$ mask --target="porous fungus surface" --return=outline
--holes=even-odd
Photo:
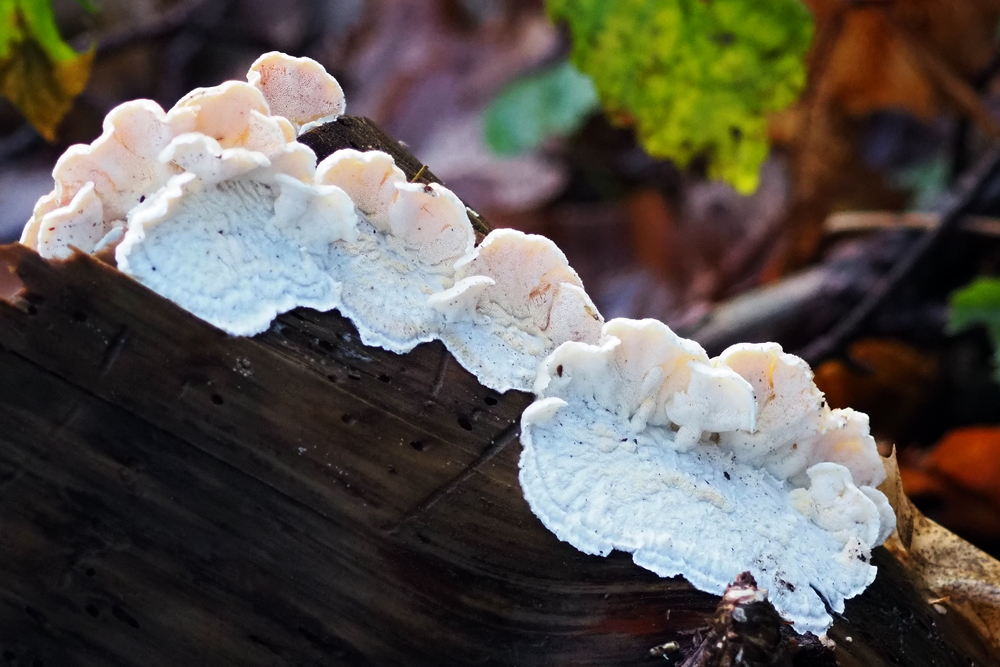
[[[339,287],[322,265],[327,245],[351,232],[357,219],[351,202],[341,190],[326,192],[273,178],[266,168],[255,168],[239,176],[216,182],[205,182],[189,172],[173,178],[157,195],[140,205],[131,215],[129,227],[115,253],[119,268],[203,319],[215,323],[235,335],[251,335],[265,330],[276,315],[301,305],[326,311],[338,305]],[[307,224],[309,207],[320,209],[324,213]]]
[[[554,534],[587,553],[605,555],[614,549],[631,552],[636,563],[663,576],[682,575],[699,588],[721,594],[737,572],[748,571],[766,588],[776,609],[800,631],[824,632],[832,622],[826,606],[843,613],[844,600],[860,593],[873,581],[877,570],[869,563],[871,549],[882,542],[895,524],[886,497],[873,487],[885,477],[874,443],[854,415],[829,410],[804,363],[775,346],[735,346],[711,361],[694,342],[681,339],[655,321],[610,320],[598,344],[566,343],[548,357],[539,370],[535,401],[522,416],[521,484],[531,508]],[[696,417],[683,425],[675,421],[679,397],[684,417]],[[822,458],[837,451],[834,462]],[[739,360],[733,369],[725,361]]]
[[[539,362],[560,344],[569,341],[597,341],[603,320],[584,289],[578,275],[570,268],[565,256],[552,241],[544,237],[501,229],[490,233],[476,249],[458,263],[454,289],[432,296],[432,305],[448,320],[441,338],[463,365],[494,388],[504,391],[511,388],[529,390],[534,383]]]

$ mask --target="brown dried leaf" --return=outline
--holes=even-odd
[[[904,563],[922,585],[942,604],[963,616],[995,650],[1000,651],[1000,566],[999,562],[920,513],[913,505],[903,491],[902,479],[894,451],[891,456],[883,460],[888,477],[879,488],[887,495],[897,515],[897,528],[884,546]]]
[[[840,0],[807,0],[816,17],[817,33],[832,34],[832,43],[824,54],[814,50],[811,74],[821,79],[810,83],[821,89],[828,104],[835,105],[848,116],[858,117],[881,109],[903,109],[922,119],[931,119],[948,101],[962,103],[955,98],[958,87],[985,67],[993,53],[996,23],[1000,16],[1000,4],[992,0],[969,0],[954,2],[935,0],[898,0],[875,4],[845,3]]]
[[[922,506],[933,507],[932,517],[952,530],[972,539],[995,542],[1000,538],[1000,427],[966,427],[951,431],[926,455],[922,456],[910,450],[906,451],[900,465],[901,476],[906,493]]]
[[[857,3],[840,0],[806,0],[815,17],[815,38],[808,62],[808,89],[796,106],[771,118],[770,133],[773,144],[786,148],[792,160],[798,202],[789,215],[788,239],[772,273],[782,274],[808,260],[819,246],[822,222],[832,210],[876,206],[888,208],[906,203],[892,196],[879,177],[864,166],[858,151],[863,120],[870,113],[881,110],[906,111],[926,121],[946,110],[960,111],[987,135],[1000,135],[1000,127],[980,102],[970,81],[987,66],[993,54],[997,21],[1000,17],[1000,4],[994,0],[891,0],[875,3]]]
[[[964,488],[990,499],[1000,509],[1000,427],[984,426],[955,429],[948,433],[936,446],[925,461],[925,466]]]
[[[28,41],[22,43],[9,59],[0,62],[0,94],[10,100],[43,137],[49,141],[54,141],[56,131],[62,119],[71,108],[75,97],[85,88],[94,54],[93,49],[70,61],[52,64],[43,52],[34,42]]]
[[[923,405],[929,389],[938,373],[938,365],[935,359],[915,348],[897,341],[878,339],[861,339],[849,347],[849,356],[854,365],[840,360],[827,361],[815,369],[815,380],[832,408],[852,407],[869,414],[878,428],[877,435],[893,439]]]
[[[0,4],[0,94],[10,100],[43,137],[54,142],[57,127],[72,105],[74,98],[85,89],[94,55],[94,48],[82,54],[75,53],[59,36],[49,0],[15,0]]]

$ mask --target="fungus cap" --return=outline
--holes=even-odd
[[[217,86],[195,89],[180,99],[168,114],[174,125],[187,132],[197,132],[216,140],[224,148],[243,148],[261,153],[269,157],[282,151],[289,142],[294,140],[294,131],[285,120],[270,116],[269,106],[260,90],[248,83],[237,81],[228,81]]]
[[[389,232],[388,210],[397,196],[396,184],[406,182],[405,174],[396,166],[392,156],[380,151],[371,151],[363,152],[352,149],[342,149],[334,152],[318,164],[315,177],[317,182],[337,186],[344,190],[352,199],[360,210],[375,228],[384,233]]]
[[[261,56],[253,63],[247,76],[248,82],[261,91],[269,106],[272,114],[286,118],[302,133],[320,124],[334,120],[345,112],[346,104],[343,91],[339,83],[317,61],[303,57],[294,57],[278,52],[269,52]]]
[[[479,246],[456,263],[454,288],[430,297],[430,305],[444,316],[446,323],[441,338],[463,366],[473,372],[486,386],[502,392],[512,388],[529,391],[534,383],[537,368],[542,359],[560,344],[569,341],[596,342],[603,320],[561,251],[547,238],[507,229],[491,231]]]
[[[84,252],[91,252],[108,231],[103,219],[103,208],[101,200],[95,193],[93,183],[86,183],[74,196],[68,205],[49,212],[42,218],[37,237],[37,251],[44,256],[59,259],[66,259],[72,255],[72,248],[77,248]]]
[[[53,171],[55,187],[52,193],[40,199],[22,234],[21,242],[38,250],[38,233],[45,215],[68,204],[87,183],[93,184],[94,194],[101,200],[103,222],[110,226],[115,221],[125,219],[127,214],[143,197],[160,188],[177,170],[161,161],[159,155],[176,133],[160,106],[149,100],[137,100],[122,104],[110,111],[104,121],[102,134],[91,145],[72,145],[57,161]]]
[[[866,423],[848,414],[833,419],[842,427],[823,430],[831,416],[803,363],[775,346],[757,346],[709,360],[698,345],[674,335],[664,324],[653,321],[610,320],[598,344],[564,343],[541,364],[535,386],[537,399],[522,415],[521,485],[532,511],[559,537],[588,553],[605,555],[614,549],[631,552],[636,563],[663,576],[682,575],[698,588],[719,594],[736,574],[748,570],[771,591],[775,607],[801,631],[823,632],[833,622],[825,605],[842,612],[844,600],[860,593],[876,576],[869,552],[891,532],[894,520],[884,495],[865,483],[878,481],[874,474],[855,482],[850,465],[866,472],[875,443],[859,436]],[[835,439],[806,451],[837,452],[838,462],[809,460],[799,483],[770,470],[792,446],[805,425],[816,425],[815,434]],[[780,420],[791,416],[791,428]]]

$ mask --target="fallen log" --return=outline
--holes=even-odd
[[[696,649],[698,631],[707,628],[720,598],[696,591],[681,578],[662,579],[634,565],[628,556],[591,557],[556,539],[531,512],[517,483],[518,421],[531,396],[486,390],[435,341],[401,356],[362,345],[352,325],[335,312],[292,311],[254,339],[231,338],[89,255],[48,262],[22,246],[0,247],[0,273],[10,269],[11,295],[0,302],[0,535],[0,655],[11,665],[260,665],[663,664],[649,649],[676,640],[681,657]],[[829,633],[838,665],[1000,665],[983,639],[957,614],[939,613],[909,571],[882,547],[872,555],[880,573],[872,586],[849,604]],[[321,157],[344,145],[402,151],[365,121],[343,119],[319,129],[308,142]],[[412,180],[423,167],[410,156],[397,160]],[[816,655],[802,650],[795,664],[816,664]]]

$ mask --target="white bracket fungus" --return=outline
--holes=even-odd
[[[845,599],[861,592],[876,576],[868,556],[894,527],[893,512],[876,486],[885,475],[864,414],[827,408],[806,364],[774,344],[734,346],[715,359],[656,320],[604,322],[563,253],[548,239],[511,230],[492,231],[478,247],[465,205],[443,185],[408,182],[389,154],[340,149],[317,165],[314,153],[295,139],[300,132],[344,113],[343,91],[316,61],[269,52],[253,63],[247,80],[191,91],[167,113],[148,99],[123,104],[108,114],[102,135],[89,146],[72,146],[54,167],[55,190],[38,201],[21,241],[49,259],[113,248],[119,269],[232,335],[262,332],[277,314],[299,306],[340,310],[356,324],[364,343],[402,353],[425,341],[441,339],[462,364],[493,390],[534,390],[538,398],[522,416],[521,486],[533,511],[557,536],[589,554],[630,551],[636,563],[665,576],[682,574],[697,587],[720,593],[739,572],[749,571],[770,589],[775,607],[801,631],[823,632],[832,622],[825,605],[841,613]]]
[[[508,231],[493,232],[478,249],[466,207],[449,189],[437,184],[410,183],[389,155],[378,151],[339,150],[318,165],[311,149],[295,140],[299,133],[342,114],[345,107],[341,86],[315,61],[274,52],[262,55],[249,70],[246,82],[231,81],[187,93],[168,113],[147,99],[123,104],[107,115],[102,136],[88,146],[72,146],[55,166],[55,191],[40,200],[21,240],[47,258],[67,259],[75,248],[85,252],[114,248],[119,269],[232,335],[250,335],[264,330],[276,314],[300,306],[340,310],[356,324],[363,342],[402,353],[425,341],[440,339],[490,388],[530,390],[539,362],[562,341],[596,341],[602,319],[563,255],[549,240]]]
[[[70,248],[38,247],[40,229],[62,225],[89,226],[86,220],[76,221],[77,216],[88,216],[92,213],[72,204],[73,199],[89,183],[102,204],[103,226],[109,231],[116,221],[124,221],[127,214],[144,196],[158,190],[176,171],[160,161],[158,156],[180,129],[172,126],[181,124],[169,118],[157,104],[148,100],[137,100],[122,104],[111,111],[104,120],[103,133],[91,145],[72,145],[58,160],[53,171],[55,190],[40,199],[22,233],[21,242],[37,249],[46,257],[67,257]],[[76,247],[85,252],[91,252],[93,248],[88,239],[73,233],[66,243],[83,243]]]
[[[404,353],[420,343],[438,338],[442,319],[428,304],[428,296],[452,287],[455,262],[473,249],[475,235],[464,206],[454,194],[440,185],[409,183],[388,154],[375,151],[366,153],[345,149],[334,153],[318,165],[317,181],[343,189],[356,204],[362,219],[358,240],[331,249],[329,271],[342,286],[340,310],[353,321],[365,343]]]
[[[441,338],[460,362],[487,385],[502,391],[512,388],[531,390],[540,361],[561,343],[569,341],[596,342],[603,320],[585,291],[577,274],[570,268],[565,256],[552,241],[544,237],[504,229],[492,231],[476,249],[457,264],[453,289],[432,296],[429,303],[448,320]]]
[[[749,571],[768,587],[776,609],[802,631],[824,632],[832,622],[826,607],[842,613],[844,600],[860,593],[876,577],[869,553],[893,529],[894,519],[885,496],[873,487],[885,476],[874,444],[858,414],[827,409],[804,363],[775,346],[739,346],[710,361],[696,344],[678,337],[657,321],[610,320],[598,344],[565,343],[540,366],[535,401],[522,416],[521,485],[533,512],[561,539],[588,553],[605,555],[614,549],[631,552],[636,563],[663,576],[682,575],[701,589],[721,594],[736,572]],[[834,453],[835,463],[818,457]]]
[[[94,182],[88,182],[75,194],[68,205],[53,210],[46,214],[36,233],[36,242],[39,253],[47,257],[62,259],[70,257],[72,253],[71,247],[94,248],[110,230],[105,223],[102,202],[95,192]]]
[[[129,226],[115,254],[120,269],[204,319],[235,335],[250,335],[265,330],[277,314],[301,305],[327,311],[339,304],[339,287],[325,270],[324,261],[329,243],[354,236],[357,219],[352,201],[339,188],[306,186],[294,178],[271,172],[268,160],[261,154],[239,149],[226,149],[213,159],[217,165],[210,178],[202,179],[194,171],[173,177],[167,185],[129,214]],[[230,174],[228,179],[215,180],[219,171]]]
[[[247,76],[248,82],[261,90],[273,114],[287,119],[297,128],[300,134],[321,124],[334,120],[345,112],[346,106],[344,94],[339,82],[316,61],[308,58],[295,58],[279,52],[270,52],[261,56],[253,63]]]

